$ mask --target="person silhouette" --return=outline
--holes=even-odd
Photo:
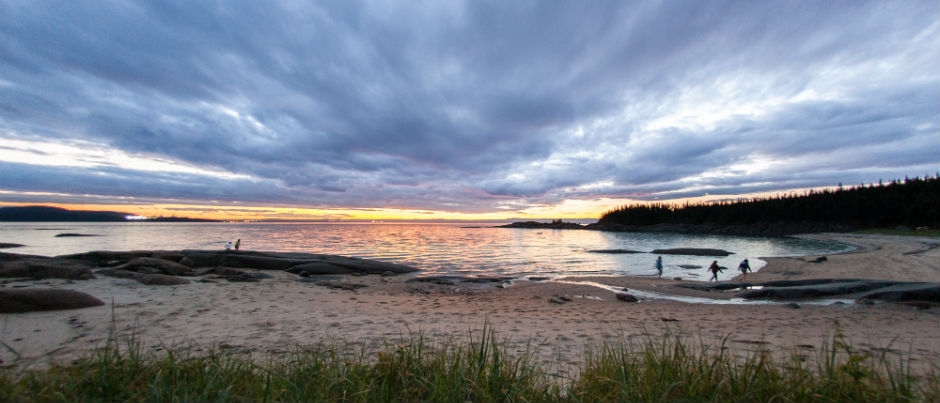
[[[746,280],[746,277],[748,272],[752,272],[752,270],[749,265],[748,259],[744,259],[739,265],[738,270],[741,271],[743,278],[742,276],[742,281]]]
[[[722,267],[718,266],[717,261],[718,260],[715,260],[708,269],[712,274],[712,278],[708,281],[715,280],[713,281],[718,282],[718,273],[724,270]]]
[[[658,272],[658,275],[661,279],[663,272],[663,267],[662,258],[663,257],[659,256],[656,261],[655,266]]]

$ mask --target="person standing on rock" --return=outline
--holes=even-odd
[[[237,239],[234,246],[235,251],[238,251],[240,247],[240,245],[241,239]]]
[[[658,272],[658,276],[661,278],[663,273],[663,269],[662,258],[663,257],[659,256],[656,261],[655,266]]]
[[[718,273],[724,270],[717,264],[717,260],[715,260],[711,265],[708,270],[713,274],[711,279],[709,281],[713,280],[718,283]]]

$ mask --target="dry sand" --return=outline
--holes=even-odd
[[[0,358],[3,366],[41,365],[52,360],[63,362],[104,344],[111,334],[122,340],[132,334],[149,352],[184,346],[203,352],[211,349],[250,353],[259,356],[296,351],[300,346],[347,345],[373,352],[416,331],[433,343],[451,340],[459,342],[478,337],[487,323],[513,351],[534,350],[545,363],[578,364],[584,359],[585,347],[623,340],[641,342],[668,332],[717,347],[723,341],[740,354],[764,347],[813,356],[838,331],[855,347],[880,351],[886,349],[909,354],[919,364],[940,363],[940,306],[921,311],[902,304],[801,303],[798,310],[781,303],[743,302],[733,299],[734,292],[702,292],[672,287],[678,280],[641,277],[568,278],[544,282],[519,281],[505,288],[491,285],[435,285],[405,281],[412,277],[348,276],[347,281],[369,284],[354,291],[333,289],[295,281],[296,276],[285,272],[271,272],[277,277],[257,283],[231,283],[223,281],[175,286],[145,286],[130,280],[101,277],[86,281],[48,280],[10,283],[5,285],[72,289],[88,293],[108,303],[104,306],[77,310],[0,315]],[[829,256],[825,263],[811,263],[814,257],[768,258],[766,267],[748,276],[749,281],[813,278],[861,278],[940,282],[939,239],[847,234],[813,234],[805,237],[839,241],[859,246],[856,252]],[[612,289],[625,286],[642,298],[639,303],[618,302]],[[553,296],[568,296],[572,301],[560,305],[549,301]]]

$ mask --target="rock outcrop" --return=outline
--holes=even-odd
[[[93,296],[80,292],[72,290],[44,289],[0,289],[0,313],[19,313],[36,311],[63,310],[84,308],[104,305],[104,302]]]
[[[0,253],[0,277],[39,279],[57,278],[74,280],[93,279],[96,273],[105,276],[130,279],[146,285],[179,285],[192,283],[187,277],[214,274],[234,282],[257,282],[274,276],[258,270],[280,270],[304,275],[347,274],[361,275],[374,274],[387,276],[419,271],[409,266],[341,256],[299,253],[183,250],[179,251],[97,251],[53,257]]]
[[[43,279],[50,278],[73,279],[77,280],[95,278],[91,271],[95,267],[93,263],[81,260],[54,258],[40,256],[0,253],[0,277],[13,278],[24,278]]]
[[[262,270],[280,270],[308,276],[329,274],[378,275],[387,276],[419,271],[409,266],[341,256],[298,253],[182,250],[178,251],[97,251],[53,257],[0,253],[0,277],[38,279],[57,278],[75,280],[93,279],[97,275],[134,280],[142,284],[158,286],[191,284],[189,277],[214,275],[233,282],[257,282],[274,276]],[[92,296],[71,290],[16,290],[0,289],[0,312],[6,313],[79,308],[104,304]],[[363,284],[333,282],[320,285],[354,290]]]
[[[145,272],[155,274],[163,274],[177,276],[194,276],[195,272],[193,268],[174,261],[161,258],[147,257],[138,257],[122,265],[115,267],[117,269],[139,272]]]
[[[718,257],[726,257],[734,253],[720,249],[698,248],[672,248],[670,249],[657,249],[650,252],[651,254],[680,255],[705,256]]]
[[[141,251],[119,252],[98,251],[62,256],[60,258],[89,261],[98,266],[112,267],[145,258],[155,258],[169,261],[192,269],[202,267],[222,267],[264,270],[280,270],[294,272],[306,271],[311,274],[349,274],[353,273],[380,274],[387,272],[398,274],[415,272],[419,269],[403,265],[356,258],[332,255],[285,252],[225,251],[184,250],[180,251]],[[154,261],[147,260],[137,266],[147,266],[154,267]],[[177,270],[183,270],[174,265],[162,265],[161,272],[172,266]]]

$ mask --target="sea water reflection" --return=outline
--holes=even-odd
[[[755,271],[765,264],[760,257],[830,254],[848,250],[848,245],[792,238],[760,238],[652,233],[616,233],[582,230],[559,230],[494,228],[494,224],[336,223],[0,223],[0,242],[17,243],[27,246],[5,250],[9,252],[50,256],[96,250],[133,250],[222,249],[226,242],[241,239],[242,248],[247,250],[290,251],[344,255],[413,265],[430,275],[560,276],[565,275],[655,275],[655,255],[648,252],[657,249],[685,247],[725,249],[735,254],[722,258],[664,255],[664,276],[706,281],[709,277],[705,269],[714,260],[730,269],[720,275],[722,281],[735,276],[738,263],[747,257]],[[627,249],[642,252],[633,254],[595,253],[591,250]],[[55,237],[62,232],[94,236]]]

